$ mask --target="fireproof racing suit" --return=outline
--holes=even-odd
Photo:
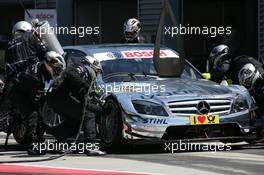
[[[37,77],[31,73],[32,66],[43,59],[46,52],[46,48],[45,47],[37,36],[32,32],[25,32],[17,35],[9,42],[7,47],[5,56],[6,70],[6,86],[4,90],[5,99],[9,99],[12,105],[22,113],[26,116],[27,127],[28,131],[26,140],[30,143],[36,141],[37,137],[36,135],[38,115],[38,106],[35,100],[35,97],[38,93],[43,88]]]
[[[264,100],[263,102],[264,96],[264,71],[263,66],[260,62],[253,58],[245,55],[243,55],[235,58],[236,59],[231,60],[229,71],[224,75],[220,73],[219,72],[215,74],[213,72],[215,71],[212,71],[212,76],[213,76],[212,80],[219,83],[224,79],[228,79],[232,81],[232,84],[240,84],[239,79],[239,73],[240,71],[246,64],[251,63],[255,68],[255,70],[259,72],[261,76],[260,76],[248,90],[250,94],[254,99],[256,103],[257,107],[256,113],[258,120],[256,124],[256,125],[261,126],[257,129],[261,131],[257,133],[261,134],[260,138],[264,136],[264,131],[263,127],[264,123]]]
[[[51,92],[47,95],[47,99],[48,103],[56,112],[62,116],[64,121],[63,125],[67,126],[64,131],[56,135],[62,140],[71,137],[75,135],[79,125],[82,118],[84,106],[85,108],[85,112],[83,126],[84,135],[84,139],[86,143],[95,143],[96,139],[96,115],[102,112],[102,108],[98,105],[94,97],[95,95],[92,90],[89,94],[89,98],[88,102],[85,107],[84,99],[87,92],[91,85],[92,78],[91,73],[92,69],[87,66],[80,64],[68,67],[64,70],[59,78],[55,81]]]

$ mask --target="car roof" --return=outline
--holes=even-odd
[[[78,49],[88,49],[86,48],[93,49],[102,49],[111,47],[112,48],[128,48],[135,47],[133,48],[144,47],[154,47],[154,44],[150,43],[146,44],[148,43],[111,43],[107,44],[96,44],[80,45],[68,46],[64,46],[65,49],[73,49],[71,48]]]
[[[154,48],[154,44],[137,43],[129,44],[120,43],[118,44],[114,43],[116,44],[101,44],[87,45],[83,45],[67,46],[63,47],[65,50],[69,49],[78,50],[83,52],[91,56],[95,53],[110,52],[121,52],[127,50],[153,50]],[[172,51],[176,53],[176,55],[180,55],[175,51],[173,50],[164,46],[162,46],[161,49],[167,49]]]
[[[112,43],[108,44],[102,44],[84,45],[65,46],[63,47],[66,51],[68,49],[81,51],[85,53],[87,55],[92,57],[95,55],[93,55],[94,53],[109,52],[120,52],[124,50],[153,50],[154,48],[154,44],[138,43],[128,43],[130,44],[124,43]],[[167,49],[174,52],[175,54],[179,56],[179,53],[174,50],[169,48],[165,46],[161,46],[161,49]],[[200,73],[198,69],[193,66],[188,60],[185,60],[186,63],[198,72]]]

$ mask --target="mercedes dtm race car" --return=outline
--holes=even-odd
[[[68,65],[80,62],[83,59],[87,59],[91,62],[98,61],[103,71],[97,80],[98,84],[97,92],[101,94],[101,98],[106,101],[105,105],[109,105],[111,110],[106,115],[101,117],[99,124],[99,130],[102,141],[106,144],[112,146],[118,143],[122,140],[133,141],[154,143],[156,141],[168,141],[184,139],[187,140],[211,140],[234,141],[247,140],[254,129],[251,124],[255,114],[251,112],[254,107],[254,103],[248,92],[244,87],[236,85],[228,86],[223,86],[204,79],[202,75],[190,62],[186,61],[184,70],[180,77],[170,78],[161,78],[157,74],[153,64],[153,44],[109,44],[107,45],[97,45],[69,46],[64,48],[67,53],[66,60]],[[160,51],[160,58],[172,57],[179,58],[178,53],[166,47],[162,47]]]

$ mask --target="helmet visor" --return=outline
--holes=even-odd
[[[135,32],[125,32],[125,38],[129,40],[132,40],[136,38],[137,36],[137,32],[133,31]]]

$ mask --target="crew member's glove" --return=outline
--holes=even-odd
[[[98,105],[91,103],[88,102],[87,107],[87,109],[91,111],[92,112],[101,114],[103,111],[102,107],[101,107]]]

